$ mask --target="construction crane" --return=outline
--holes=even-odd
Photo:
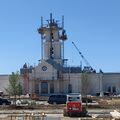
[[[73,41],[72,43],[82,58],[86,64],[86,68],[91,72],[95,71],[93,69],[87,60],[83,55]]]

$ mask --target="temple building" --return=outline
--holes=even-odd
[[[52,14],[50,14],[50,18],[44,26],[43,22],[43,18],[41,16],[41,26],[38,30],[38,33],[41,34],[41,58],[38,65],[34,67],[29,67],[25,64],[21,70],[22,82],[23,80],[24,93],[29,93],[33,94],[34,93],[39,96],[42,95],[47,95],[61,93],[67,94],[68,93],[81,93],[85,92],[85,94],[90,94],[95,95],[98,93],[102,94],[105,92],[109,92],[113,93],[118,94],[120,93],[120,73],[104,73],[101,71],[98,73],[89,66],[85,66],[83,70],[80,66],[76,67],[69,67],[66,65],[67,59],[65,59],[64,52],[64,44],[67,39],[67,35],[65,30],[64,27],[64,17],[62,17],[62,21],[60,25],[56,20],[52,18]]]
[[[100,70],[101,71],[97,73],[88,63],[83,69],[80,65],[77,67],[71,66],[67,66],[67,59],[65,59],[64,53],[65,49],[64,46],[66,39],[67,41],[67,36],[66,32],[64,28],[64,18],[62,15],[62,20],[61,25],[57,20],[53,19],[52,14],[50,14],[50,19],[44,25],[43,17],[41,17],[41,25],[39,29],[38,28],[38,32],[41,36],[41,60],[40,58],[39,63],[37,66],[32,66],[26,64],[26,62],[20,70],[20,77],[21,83],[23,87],[23,94],[29,94],[27,93],[38,95],[36,96],[55,94],[61,93],[65,94],[70,93],[78,93],[94,95],[98,94],[103,95],[103,93],[107,93],[108,92],[112,94],[120,94],[120,73],[104,73]],[[8,86],[9,82],[9,76],[7,75],[0,75],[0,91],[5,91],[6,86]],[[87,62],[81,52],[77,49],[82,58],[83,59]]]

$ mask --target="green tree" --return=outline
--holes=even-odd
[[[87,105],[87,101],[88,103],[87,99],[87,95],[89,91],[90,83],[89,78],[88,77],[89,73],[82,73],[81,78],[81,93],[84,97],[86,101],[86,107]]]
[[[23,90],[22,91],[22,86],[19,81],[17,89],[17,95],[21,96],[20,95],[22,94]]]
[[[81,91],[82,95],[87,95],[87,94],[89,91],[89,82],[90,84],[88,77],[88,73],[82,73],[81,78]]]
[[[12,73],[9,77],[9,84],[7,88],[6,87],[6,92],[10,95],[14,96],[15,100],[15,105],[16,103],[16,95],[21,95],[22,93],[22,87],[20,83],[20,77],[19,72],[14,73],[13,71]]]

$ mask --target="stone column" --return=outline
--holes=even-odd
[[[59,89],[59,80],[55,80],[54,83],[54,93],[59,93],[60,92]]]
[[[103,95],[103,73],[100,73],[99,76],[99,84],[100,96],[101,98]]]

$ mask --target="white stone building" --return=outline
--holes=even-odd
[[[81,77],[84,72],[86,73],[86,71],[83,70],[79,67],[67,67],[64,63],[68,61],[64,58],[64,41],[67,40],[67,36],[65,31],[63,27],[64,27],[64,22],[62,17],[62,23],[61,27],[53,18],[52,20],[52,13],[50,16],[50,20],[48,20],[48,24],[47,25],[43,25],[43,21],[41,17],[41,26],[38,30],[38,31],[41,35],[41,53],[42,57],[38,65],[33,68],[31,66],[31,69],[29,73],[29,67],[28,69],[27,66],[22,68],[22,73],[21,75],[29,76],[27,80],[26,77],[23,77],[23,81],[26,81],[24,86],[28,88],[25,92],[34,93],[38,95],[47,95],[55,93],[62,93],[77,92],[82,93],[83,88],[87,89],[87,93],[85,94],[91,94],[96,95],[96,93],[110,92],[119,94],[120,92],[120,73],[96,73],[96,72],[92,70],[88,70],[87,72],[87,81],[83,85],[82,81],[82,77]],[[24,70],[28,72],[24,72]]]
[[[0,92],[6,93],[5,88],[7,88],[9,84],[9,75],[0,75]]]
[[[24,94],[30,93],[31,94],[35,94],[39,96],[42,95],[48,95],[56,93],[71,93],[69,92],[78,93],[82,93],[84,88],[85,90],[86,88],[86,94],[89,94],[96,95],[96,93],[101,93],[101,95],[105,92],[109,92],[117,94],[120,94],[120,73],[101,73],[103,72],[97,73],[92,70],[85,71],[80,68],[82,67],[70,67],[66,66],[67,59],[64,58],[64,43],[66,39],[67,41],[67,36],[65,31],[64,28],[64,19],[62,16],[62,23],[61,25],[56,21],[52,18],[52,14],[51,14],[47,24],[48,25],[43,25],[43,18],[41,18],[41,26],[38,30],[38,31],[41,35],[41,59],[38,65],[33,67],[31,66],[27,66],[25,63],[23,67],[20,71],[21,75],[21,82],[22,80]],[[4,91],[4,88],[8,85],[9,77],[8,75],[0,75],[0,91]],[[84,73],[86,73],[87,71],[87,80],[82,77]]]

